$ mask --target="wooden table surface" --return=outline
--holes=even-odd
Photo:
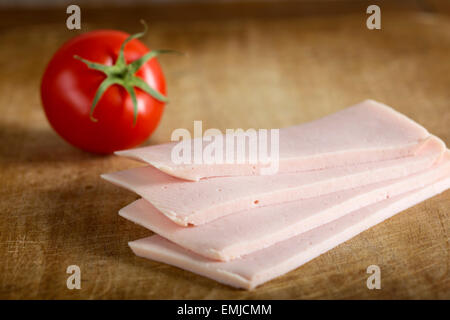
[[[65,41],[78,33],[65,29],[65,10],[58,12],[0,12],[0,229],[0,298],[13,299],[32,298],[61,299],[189,299],[204,298],[209,299],[388,298],[450,298],[449,259],[449,221],[450,191],[446,192],[403,212],[291,272],[252,291],[237,290],[177,268],[135,257],[126,245],[128,241],[151,235],[149,231],[119,217],[116,211],[139,197],[99,179],[99,174],[141,165],[133,161],[111,156],[97,156],[77,150],[66,143],[49,127],[40,104],[39,89],[40,77],[53,52]],[[219,14],[201,17],[190,14],[193,10],[159,19],[150,11],[87,11],[83,14],[82,31],[108,27],[133,32],[140,30],[139,17],[148,18],[150,31],[143,41],[155,48],[171,48],[189,53],[187,57],[165,57],[160,59],[166,74],[171,102],[167,107],[160,126],[148,142],[152,144],[167,142],[175,128],[193,129],[193,120],[203,120],[203,128],[272,128],[288,126],[312,120],[368,98],[384,102],[417,121],[450,145],[450,21],[448,6],[442,1],[418,1],[404,6],[382,6],[382,31],[370,31],[365,26],[366,10],[337,10],[338,14],[316,10],[279,10],[279,16],[266,7],[259,11],[248,10],[234,18]],[[68,290],[66,268],[74,264],[81,267],[82,290]],[[373,264],[380,266],[382,290],[368,290],[366,268]]]

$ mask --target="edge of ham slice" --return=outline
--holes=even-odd
[[[423,140],[430,136],[426,129],[404,115],[381,103],[371,100],[366,100],[360,103],[314,121],[291,127],[280,129],[279,154],[279,173],[303,171],[393,159],[413,155]],[[170,175],[187,180],[197,181],[207,177],[227,176],[260,175],[260,169],[268,165],[250,164],[247,155],[245,163],[221,164],[174,164],[171,158],[171,150],[178,142],[164,144],[119,151],[114,154],[145,162]],[[195,138],[203,141],[203,150],[209,143],[200,138]],[[191,146],[192,160],[194,151],[192,138]]]
[[[203,225],[189,228],[182,227],[172,222],[148,202],[143,199],[137,200],[119,211],[119,215],[152,231],[175,243],[200,255],[217,260],[228,261],[269,246],[337,219],[355,210],[427,185],[439,179],[450,176],[450,155],[448,151],[442,161],[431,168],[422,172],[402,178],[342,191],[305,200],[295,201],[238,212]]]
[[[169,264],[235,287],[247,289],[252,289],[259,285],[293,270],[357,235],[373,226],[414,205],[444,191],[450,187],[450,178],[446,178],[421,189],[409,192],[405,194],[379,202],[351,213],[339,219],[274,245],[238,259],[227,262],[212,261],[185,249],[157,235],[135,241],[129,242],[129,246],[137,256]]]
[[[201,225],[238,211],[302,199],[311,198],[334,192],[407,176],[424,170],[432,166],[435,162],[445,151],[445,145],[438,137],[430,136],[426,141],[417,155],[399,159],[303,172],[287,173],[268,176],[253,176],[210,178],[194,182],[174,178],[150,166],[137,168],[101,175],[106,180],[135,192],[151,203],[165,215],[176,223],[183,226],[192,225]]]

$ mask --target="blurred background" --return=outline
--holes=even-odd
[[[116,29],[134,33],[142,29],[139,19],[146,19],[150,29],[142,41],[151,48],[168,48],[184,52],[187,56],[166,56],[159,58],[166,76],[169,101],[159,127],[146,144],[166,143],[175,128],[193,129],[193,120],[203,120],[203,128],[278,128],[310,121],[369,98],[388,104],[415,120],[450,144],[450,0],[376,0],[208,1],[83,0],[74,2],[81,7],[81,30],[68,30],[66,8],[73,1],[55,0],[0,0],[0,212],[0,297],[7,298],[272,298],[449,298],[445,286],[446,235],[435,231],[441,230],[438,217],[422,227],[423,239],[432,239],[433,243],[414,243],[407,232],[386,236],[384,242],[386,249],[368,246],[365,257],[353,255],[351,249],[363,242],[352,242],[340,251],[345,258],[336,258],[336,250],[253,292],[238,292],[187,273],[175,273],[175,269],[134,259],[126,246],[126,241],[147,235],[146,231],[117,218],[116,211],[136,198],[133,194],[100,181],[99,174],[139,165],[131,161],[111,156],[97,156],[75,149],[60,138],[49,126],[41,106],[39,89],[42,73],[53,54],[64,42],[81,33],[101,28]],[[384,276],[383,289],[370,292],[353,281],[366,276],[359,271],[374,263],[393,267]],[[87,272],[83,291],[69,293],[65,286],[65,266],[75,262]],[[381,7],[381,30],[368,30],[366,8],[373,3]],[[437,246],[441,251],[424,251],[422,247]],[[448,208],[448,196],[436,204]],[[392,253],[391,249],[403,243],[406,248]],[[333,276],[337,267],[341,276]],[[411,265],[401,261],[415,261]]]
[[[307,121],[368,98],[372,98],[391,105],[429,127],[436,127],[437,135],[445,135],[443,124],[448,121],[449,47],[449,24],[450,0],[390,0],[386,1],[340,0],[240,1],[235,0],[201,1],[176,0],[166,1],[120,1],[114,0],[76,1],[81,9],[81,30],[68,30],[64,24],[68,16],[65,10],[72,1],[56,0],[2,0],[0,6],[1,50],[0,107],[8,113],[8,126],[23,126],[25,113],[36,121],[29,122],[39,130],[48,128],[41,111],[37,87],[42,73],[51,56],[64,42],[78,34],[100,28],[118,29],[133,33],[141,30],[140,19],[145,19],[151,28],[143,41],[151,48],[170,48],[187,53],[187,57],[160,57],[166,75],[171,102],[164,115],[161,125],[152,137],[154,143],[167,141],[172,130],[179,127],[191,128],[193,119],[204,120],[204,125],[221,129],[239,127],[281,127]],[[367,8],[371,4],[378,4],[381,8],[382,30],[370,30],[366,28]],[[419,117],[424,109],[435,110]]]

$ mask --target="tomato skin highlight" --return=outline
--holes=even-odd
[[[58,134],[69,143],[83,150],[96,153],[106,154],[136,146],[144,141],[153,133],[160,121],[164,108],[164,104],[139,88],[135,88],[138,104],[138,112],[136,124],[133,126],[133,104],[130,96],[124,88],[118,85],[114,85],[107,89],[97,104],[93,116],[99,121],[95,122],[90,119],[90,111],[95,94],[100,84],[107,77],[101,72],[90,69],[82,62],[73,57],[77,55],[85,59],[110,66],[114,64],[118,56],[121,45],[129,35],[121,31],[107,30],[99,30],[85,33],[70,40],[61,47],[53,56],[44,73],[41,84],[41,98],[45,113],[51,125]],[[135,74],[142,78],[148,85],[166,96],[166,84],[162,70],[157,60],[154,58],[146,62]],[[126,45],[124,54],[127,64],[134,61],[150,51],[140,40],[133,39]]]

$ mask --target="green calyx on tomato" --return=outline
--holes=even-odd
[[[126,63],[124,53],[125,45],[132,40],[144,36],[147,31],[147,26],[145,22],[141,21],[144,26],[144,31],[129,36],[122,44],[119,51],[118,57],[114,65],[110,66],[105,65],[89,61],[74,54],[74,58],[79,60],[86,64],[89,68],[103,72],[107,76],[100,85],[95,94],[90,111],[90,119],[95,122],[99,121],[92,116],[96,106],[105,91],[111,86],[116,84],[124,87],[131,97],[134,109],[133,125],[137,124],[136,123],[138,112],[138,105],[134,86],[139,88],[161,102],[168,102],[168,99],[163,94],[152,88],[142,79],[134,75],[146,62],[160,54],[171,53],[178,53],[177,51],[169,50],[152,50],[133,62],[128,64]]]

